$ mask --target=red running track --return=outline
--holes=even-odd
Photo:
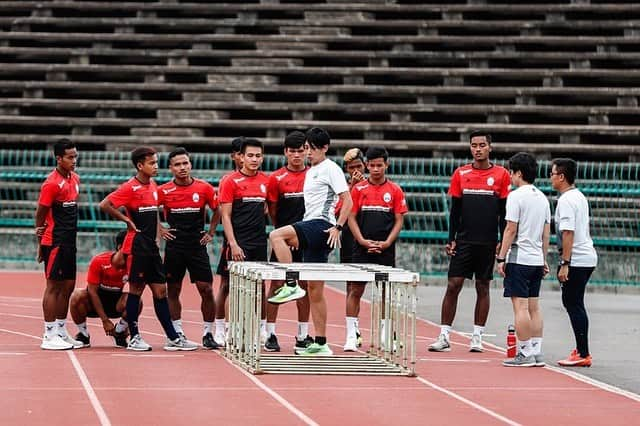
[[[555,368],[514,369],[501,366],[503,351],[492,346],[479,355],[467,352],[468,338],[458,335],[453,336],[453,350],[448,353],[428,353],[425,348],[439,332],[435,326],[423,321],[418,324],[418,378],[390,377],[266,375],[253,376],[232,365],[218,353],[201,350],[189,353],[168,353],[161,349],[164,338],[153,312],[149,290],[145,291],[145,307],[140,320],[142,335],[155,347],[151,353],[133,353],[112,347],[99,322],[89,320],[93,347],[74,351],[52,352],[39,350],[42,327],[41,297],[43,286],[42,273],[0,273],[0,425],[111,425],[146,424],[163,425],[216,423],[225,425],[242,424],[278,425],[308,424],[427,425],[447,424],[500,425],[584,425],[588,424],[627,425],[640,417],[640,397],[614,388],[605,389],[597,382],[581,377],[570,377]],[[328,336],[335,353],[340,353],[344,337],[344,294],[328,288],[329,321]],[[197,292],[186,283],[183,287],[183,322],[188,336],[197,341],[202,331]],[[294,303],[281,307],[278,333],[283,351],[292,350],[296,316]],[[361,319],[368,318],[369,305],[363,303]],[[75,333],[74,324],[68,324],[69,331]],[[83,283],[84,275],[80,273],[78,283]]]

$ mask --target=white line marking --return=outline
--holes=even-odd
[[[40,337],[32,335],[14,331],[0,328],[0,332],[4,332],[7,333],[35,339],[40,340],[43,338],[41,337]]]
[[[220,355],[221,357],[240,372],[257,386],[277,401],[307,425],[312,426],[319,426],[318,424],[276,392],[268,386],[259,380],[253,375],[236,365],[224,356]]]
[[[494,360],[484,359],[458,359],[448,358],[450,359],[445,358],[441,359],[429,358],[419,358],[418,361],[439,362],[466,363],[488,363],[493,361]]]
[[[100,402],[85,373],[76,356],[72,350],[66,351],[77,374],[85,390],[102,426],[110,426],[111,424]]]
[[[480,405],[457,394],[451,391],[441,387],[421,377],[416,377],[416,379],[428,386],[460,401],[506,424],[513,426],[520,426],[522,425],[501,415],[487,408]]]
[[[129,353],[125,354],[110,354],[110,356],[117,357],[131,357],[136,358],[140,357],[155,358],[176,358],[183,357],[185,356],[181,354],[179,355],[165,355],[161,354],[157,355],[145,354],[140,354]]]
[[[547,365],[546,368],[550,370],[570,377],[576,380],[596,387],[609,392],[622,396],[626,397],[636,402],[640,402],[640,395],[597,380],[573,371],[566,370],[558,367]]]
[[[14,356],[27,355],[27,353],[21,352],[0,352],[0,356]]]

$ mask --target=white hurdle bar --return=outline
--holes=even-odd
[[[418,274],[401,269],[372,264],[330,264],[296,263],[286,264],[263,262],[232,262],[230,266],[229,293],[229,327],[225,355],[234,362],[254,374],[272,373],[289,374],[348,374],[371,375],[400,375],[415,376],[416,348],[416,315]],[[354,355],[308,356],[277,354],[261,354],[260,321],[262,310],[263,285],[266,280],[284,280],[288,279],[315,281],[343,281],[371,283],[371,313],[369,334],[369,346],[366,351]],[[381,327],[384,322],[384,334]]]

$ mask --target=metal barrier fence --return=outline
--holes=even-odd
[[[233,262],[230,267],[229,312],[229,329],[225,354],[232,361],[254,374],[312,374],[335,375],[415,375],[416,349],[416,315],[418,274],[400,269],[368,264],[330,264],[296,263],[288,264],[253,262]],[[262,309],[263,287],[265,280],[282,280],[286,279],[367,282],[372,284],[372,304],[370,321],[369,344],[367,352],[359,355],[308,356],[276,354],[265,354],[261,353],[260,324]]]

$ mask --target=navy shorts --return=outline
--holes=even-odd
[[[159,253],[149,255],[134,255],[132,254],[126,255],[127,268],[130,284],[162,284],[166,283],[166,277],[162,260]]]
[[[541,283],[544,273],[544,266],[535,266],[523,265],[512,263],[508,263],[505,268],[504,289],[504,297],[533,298],[539,297]]]
[[[119,300],[124,293],[121,291],[108,291],[98,287],[98,295],[103,307],[104,311],[108,318],[118,318],[122,316],[122,311],[118,311],[116,308]],[[91,310],[87,312],[87,317],[93,318],[97,318],[99,317],[93,305]]]
[[[187,270],[189,273],[191,283],[199,282],[212,283],[213,279],[209,257],[205,246],[201,246],[193,250],[188,250],[166,246],[164,264],[168,284],[182,283]]]
[[[302,250],[302,254],[305,262],[312,263],[327,263],[329,254],[332,250],[327,243],[328,235],[327,230],[333,226],[330,222],[320,219],[312,219],[312,220],[296,222],[292,225],[296,232],[300,246],[298,250]]]
[[[267,245],[262,246],[242,248],[245,256],[245,261],[254,261],[256,262],[267,261]],[[231,249],[228,243],[226,241],[221,253],[220,261],[218,265],[217,274],[228,279],[229,275],[229,267],[228,263],[231,259]]]
[[[45,275],[48,280],[56,281],[75,280],[76,278],[76,247],[56,246],[47,246],[41,245],[41,254],[44,261]]]
[[[451,257],[448,272],[448,277],[464,277],[471,280],[474,275],[476,280],[489,280],[493,279],[493,274],[496,251],[496,243],[486,244],[473,244],[462,242],[457,242],[456,247],[456,255]]]

